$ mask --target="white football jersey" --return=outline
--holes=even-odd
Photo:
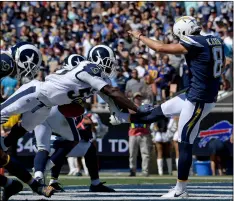
[[[72,102],[76,102],[80,103],[91,96],[95,91],[99,91],[105,86],[109,84],[107,79],[101,76],[102,72],[100,68],[95,64],[89,61],[82,61],[77,67],[70,70],[65,69],[61,69],[57,71],[53,74],[46,76],[45,81],[42,85],[41,92],[46,98],[52,106],[55,105],[61,105],[68,104]]]

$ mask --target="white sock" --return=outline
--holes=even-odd
[[[170,158],[168,158],[166,159],[168,170],[169,175],[173,174],[172,173],[172,159]]]
[[[176,167],[178,171],[178,164],[179,158],[174,159],[176,160]]]
[[[58,183],[58,180],[52,179],[50,179],[49,185],[53,184],[54,183]]]
[[[11,185],[13,180],[9,178],[7,178],[7,181],[4,187],[9,187],[7,186]]]
[[[96,180],[91,180],[91,184],[95,186],[99,184],[100,182],[100,180],[98,179],[94,179]]]
[[[158,171],[159,175],[163,175],[163,159],[157,159],[157,161]]]
[[[38,177],[43,179],[44,177],[44,176],[43,172],[39,171],[36,171],[34,175],[34,178],[37,178]]]
[[[177,183],[175,189],[180,192],[184,192],[182,191],[186,190],[187,186],[187,181],[181,181],[177,180]]]

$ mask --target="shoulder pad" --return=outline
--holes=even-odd
[[[101,70],[96,64],[92,63],[88,63],[83,67],[84,71],[85,71],[90,74],[90,75],[95,76],[101,77]]]
[[[179,38],[181,39],[180,40],[181,42],[186,44],[187,45],[199,47],[205,47],[198,42],[194,40],[194,37],[190,36],[183,36]]]

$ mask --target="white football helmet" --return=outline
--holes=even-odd
[[[88,60],[96,64],[101,68],[104,75],[110,78],[114,76],[117,63],[116,57],[114,51],[109,47],[105,45],[98,45],[96,46],[95,46],[89,51],[88,56]]]
[[[201,27],[198,24],[195,18],[190,16],[183,16],[179,18],[178,18],[175,23],[173,27],[173,34],[178,37],[181,38],[183,36],[193,35],[195,32],[199,32],[201,31]]]

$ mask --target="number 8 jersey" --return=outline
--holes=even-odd
[[[187,99],[193,102],[200,102],[209,103],[216,102],[218,92],[220,83],[221,70],[224,64],[224,46],[222,41],[220,38],[209,35],[208,36],[196,35],[192,35],[188,36],[184,36],[180,38],[180,44],[184,46],[188,51],[188,52],[185,56],[186,61],[189,68],[190,74],[190,83],[186,93]]]
[[[45,104],[54,105],[59,105],[68,104],[72,102],[77,102],[81,104],[84,101],[92,95],[94,91],[100,91],[104,86],[109,84],[109,79],[102,76],[102,72],[100,68],[95,64],[88,61],[81,61],[77,67],[69,69],[70,68],[63,68],[60,70],[56,71],[56,73],[46,76],[45,81],[42,85],[41,92],[44,96],[42,100]]]

